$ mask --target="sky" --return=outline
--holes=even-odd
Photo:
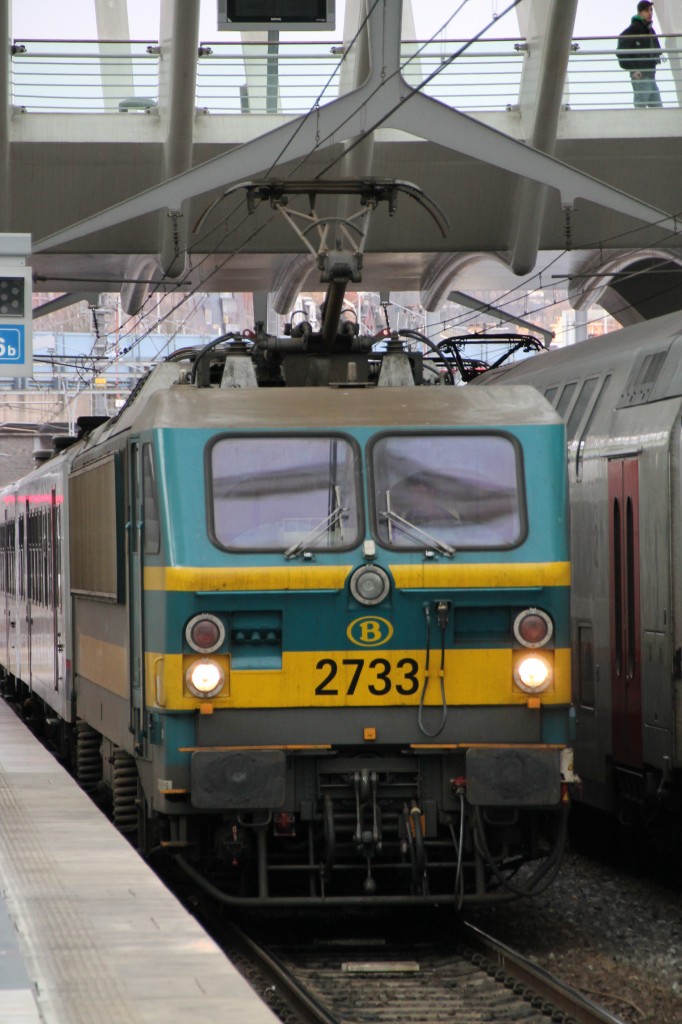
[[[442,37],[459,39],[468,38],[497,16],[497,21],[487,34],[487,38],[518,36],[518,26],[515,13],[500,17],[511,0],[416,0],[414,4],[417,35],[419,39],[430,38],[453,12],[455,16]],[[48,0],[12,0],[12,36],[16,39],[96,39],[96,29],[94,0],[62,0],[58,3]],[[575,36],[617,36],[628,23],[636,7],[634,0],[579,0]],[[154,40],[158,38],[159,11],[162,0],[128,0],[130,37],[135,39]],[[201,0],[200,39],[206,42],[229,38],[228,34],[217,31],[217,0]],[[332,38],[338,40],[342,36],[344,0],[337,0],[337,29]],[[313,33],[311,39],[325,39],[320,33]]]

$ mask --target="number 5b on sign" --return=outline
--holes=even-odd
[[[20,364],[24,362],[25,341],[23,325],[13,327],[4,327],[0,328],[0,364]]]

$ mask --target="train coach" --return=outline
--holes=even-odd
[[[482,375],[480,384],[529,383],[539,389],[566,421],[572,542],[572,629],[574,692],[577,709],[576,769],[581,778],[583,803],[611,813],[636,830],[659,832],[659,825],[680,835],[682,820],[682,724],[681,715],[682,675],[682,469],[681,450],[682,402],[682,336],[680,316],[676,313]]]
[[[217,340],[202,350],[184,350],[153,368],[115,418],[81,422],[81,436],[1,494],[0,573],[4,619],[0,652],[6,693],[42,724],[85,788],[109,799],[118,826],[134,835],[143,853],[164,851],[224,902],[278,905],[390,901],[455,902],[494,900],[537,891],[556,873],[563,847],[572,770],[565,430],[559,415],[531,387],[480,389],[422,386],[421,360],[394,340],[382,355],[343,329],[331,353],[310,332],[281,344],[263,334]]]

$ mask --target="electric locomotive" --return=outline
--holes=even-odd
[[[574,691],[577,713],[576,767],[582,782],[580,799],[585,804],[610,813],[633,831],[679,842],[682,819],[682,751],[680,747],[680,691],[682,675],[681,473],[680,430],[682,411],[682,342],[678,312],[482,375],[477,383],[498,386],[526,383],[536,386],[566,420],[573,561],[572,628]]]
[[[247,337],[217,339],[202,350],[184,350],[154,368],[113,419],[82,422],[81,437],[2,493],[1,580],[5,619],[1,653],[5,690],[43,721],[85,787],[109,795],[118,827],[134,833],[142,851],[165,851],[224,901],[293,905],[358,901],[481,902],[536,891],[556,872],[562,851],[572,772],[568,560],[563,422],[532,387],[478,389],[422,385],[422,358],[393,337],[382,353],[343,320],[329,342],[310,328],[279,340],[258,329]]]
[[[399,193],[416,200],[444,230],[433,203],[411,183],[372,179],[245,182],[248,210],[265,201],[288,221],[317,263],[328,287],[320,331],[302,318],[276,338],[263,329],[217,338],[202,349],[181,351],[153,368],[115,418],[84,422],[73,444],[2,494],[4,518],[0,526],[0,583],[6,618],[1,652],[5,690],[43,723],[86,788],[110,799],[116,825],[134,836],[144,854],[165,852],[219,901],[271,906],[501,900],[536,892],[551,881],[561,861],[573,774],[565,437],[561,418],[531,387],[486,391],[442,386],[442,375],[393,335],[377,346],[343,310],[346,286],[360,280],[370,215],[384,201],[393,214]],[[361,203],[357,214],[325,213],[317,198],[356,195]],[[289,205],[289,194],[309,197],[309,215]],[[234,187],[207,207],[200,224]]]

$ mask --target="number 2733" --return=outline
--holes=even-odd
[[[331,658],[324,658],[317,662],[316,667],[324,676],[315,689],[315,694],[322,696],[335,696],[340,694],[339,683],[343,682],[339,677],[339,667],[343,666],[352,669],[343,685],[346,696],[351,696],[356,692],[359,685],[366,685],[367,691],[376,696],[386,696],[392,689],[404,696],[416,693],[419,687],[418,664],[413,658],[402,658],[393,666],[386,658],[376,658],[370,661],[351,658],[338,661]]]

